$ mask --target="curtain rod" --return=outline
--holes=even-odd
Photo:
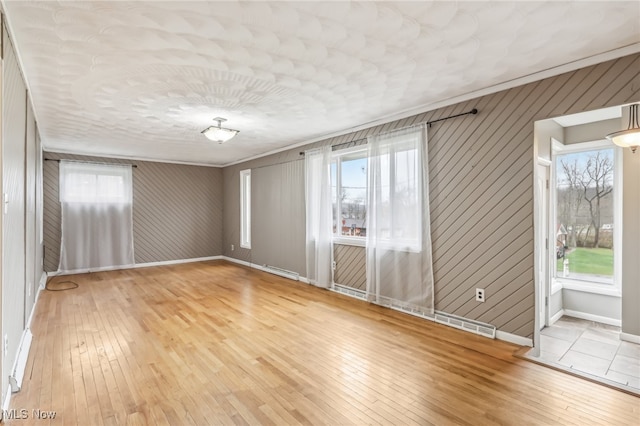
[[[432,124],[438,122],[471,114],[474,115],[478,113],[478,109],[474,108],[467,112],[462,113],[426,122],[422,122],[408,126],[396,129],[390,130],[391,132],[404,129],[421,125],[426,123],[430,128]],[[346,142],[334,145],[332,145],[332,149],[333,148],[345,145],[356,143],[367,139],[366,138],[359,139],[352,141]],[[303,152],[299,152],[300,155],[304,156],[306,154]]]
[[[44,158],[44,161],[52,161],[59,162],[63,160],[66,161],[80,163],[92,164],[107,165],[128,165],[134,168],[137,168],[138,166],[134,164],[120,163],[116,163],[98,162],[81,160],[67,159],[56,159]]]

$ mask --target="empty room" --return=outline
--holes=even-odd
[[[0,353],[2,422],[13,425],[367,425],[638,425],[640,419],[640,12],[638,1],[189,1],[1,1],[0,117],[2,201],[0,259],[2,349]]]

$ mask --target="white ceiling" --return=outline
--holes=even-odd
[[[217,165],[224,165],[404,113],[414,112],[493,86],[621,48],[640,50],[640,2],[440,2],[305,2],[183,2],[2,1],[30,90],[44,146],[49,150],[109,156]],[[240,135],[223,145],[212,143],[199,133],[218,116],[227,118],[226,127],[240,130]]]

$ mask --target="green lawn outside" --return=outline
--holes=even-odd
[[[613,250],[604,248],[576,248],[567,252],[566,256],[569,260],[569,269],[571,273],[592,274],[590,275],[613,276]],[[563,271],[563,258],[557,259],[557,271]]]

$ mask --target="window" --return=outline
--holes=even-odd
[[[60,201],[66,203],[130,203],[132,198],[131,185],[131,167],[127,165],[107,165],[83,163],[60,162]]]
[[[241,236],[240,247],[250,249],[251,247],[251,169],[240,171],[240,201],[241,223],[241,231],[240,229]]]
[[[619,199],[617,192],[620,188],[616,183],[619,179],[617,170],[616,149],[606,142],[599,142],[562,146],[556,151],[554,168],[555,180],[554,196],[555,204],[555,248],[556,266],[553,273],[557,280],[575,280],[589,283],[614,284],[616,258],[618,239],[615,234],[618,227]]]
[[[335,155],[331,167],[331,176],[333,212],[333,237],[347,243],[363,244],[366,236],[366,218],[367,208],[366,204],[367,192],[367,165],[366,150],[358,146],[358,149],[341,151]]]

